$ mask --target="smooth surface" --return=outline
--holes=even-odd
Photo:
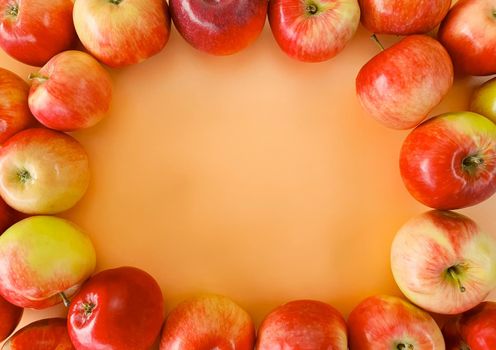
[[[362,111],[355,94],[355,78],[359,68],[379,50],[362,27],[343,52],[330,61],[317,64],[300,63],[286,56],[278,47],[267,25],[261,36],[251,47],[232,57],[213,57],[195,50],[174,31],[164,51],[141,64],[113,71],[114,97],[110,115],[94,128],[73,134],[87,149],[93,176],[88,192],[80,203],[64,215],[80,225],[91,237],[97,249],[97,270],[124,265],[134,265],[152,274],[162,287],[167,311],[187,297],[203,292],[221,293],[231,297],[250,313],[258,324],[271,309],[293,299],[317,299],[330,303],[346,316],[365,297],[377,294],[399,294],[389,267],[390,245],[397,230],[411,217],[427,210],[410,196],[402,184],[398,162],[400,147],[408,132],[390,130],[380,125]],[[457,78],[454,86],[435,113],[466,109],[474,85],[488,78]],[[460,211],[473,218],[483,229],[496,233],[496,196],[478,206]],[[36,69],[22,65],[0,52],[0,66],[10,69],[25,77]],[[27,311],[22,323],[51,315],[64,315],[63,306],[45,311]],[[380,37],[386,46],[399,39]]]

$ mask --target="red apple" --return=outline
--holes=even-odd
[[[15,210],[8,206],[0,196],[0,235],[11,226],[15,223],[27,217],[26,215]]]
[[[93,126],[105,116],[110,107],[112,88],[112,82],[109,74],[93,57],[80,51],[65,51],[55,56],[37,73],[31,74],[32,85],[29,94],[29,107],[34,115],[44,126],[61,131],[72,131]]]
[[[414,127],[427,117],[430,112],[443,98],[447,94],[453,83],[453,67],[449,55],[439,42],[425,35],[413,35],[405,38],[396,44],[378,54],[362,67],[356,78],[356,89],[359,101],[364,109],[374,118],[385,126],[396,129],[406,129]]]
[[[377,34],[387,34],[402,35],[421,34],[426,33],[434,29],[443,19],[446,15],[451,5],[451,0],[392,0],[388,1],[380,0],[359,0],[360,6],[362,12],[361,21],[364,26],[369,30]]]
[[[458,314],[474,307],[483,301],[496,286],[496,236],[481,231],[473,220],[463,215],[447,211],[430,211],[411,219],[399,230],[393,241],[391,251],[391,268],[395,280],[401,290],[409,300],[426,310],[441,314]]]
[[[230,350],[253,350],[255,339],[255,330],[250,316],[238,305],[226,297],[215,295],[203,295],[183,302],[174,309],[168,317],[163,330],[160,345],[160,350],[205,350],[209,349]]]
[[[72,20],[73,0],[16,0],[0,0],[0,46],[12,57],[24,63],[35,66],[42,66],[54,55],[70,48],[76,40],[76,34]]]
[[[68,326],[69,334],[74,345],[79,350],[110,349],[129,350],[148,350],[159,335],[164,319],[164,309],[162,292],[159,286],[152,276],[142,270],[132,267],[120,267],[99,272],[87,281],[71,302],[68,314]]]
[[[213,0],[169,0],[171,17],[179,33],[195,48],[214,55],[229,55],[240,51],[251,44],[261,33],[265,23],[268,1],[264,0],[227,0],[223,1]]]
[[[18,331],[3,345],[2,350],[75,350],[75,349],[70,340],[67,330],[65,318],[51,318],[36,321],[24,327]]]
[[[441,331],[431,316],[426,312],[399,298],[391,296],[374,296],[363,301],[350,313],[348,320],[348,331],[350,350],[444,350],[445,346]]]
[[[170,33],[170,19],[166,0],[84,0],[75,2],[73,15],[75,28],[80,39],[85,48],[100,61],[111,67],[121,67],[138,63],[160,52],[168,41]]]
[[[492,350],[496,349],[496,302],[485,302],[464,313],[459,320],[459,324],[461,335],[467,344],[470,350]]]
[[[34,124],[34,119],[28,107],[28,95],[29,87],[27,83],[15,74],[0,67],[0,144],[4,142],[10,137],[16,133]]]
[[[448,51],[452,57],[455,68],[463,73],[471,75],[490,75],[496,73],[496,0],[459,0],[452,8],[441,24],[438,34],[438,38]]]
[[[328,304],[322,302],[310,300],[300,300],[290,302],[275,309],[265,318],[260,327],[258,332],[256,350],[310,350],[321,349],[344,350],[348,350],[347,339],[347,333],[345,321],[339,312]]]
[[[0,194],[7,204],[18,211],[29,214],[52,214],[64,211],[72,207],[82,198],[88,186],[90,174],[87,154],[81,144],[74,138],[66,134],[42,128],[35,128],[21,131],[8,140],[0,149]]]
[[[460,333],[459,329],[459,325],[458,318],[452,318],[445,323],[442,329],[442,331],[446,346],[446,350],[471,350],[463,340]]]
[[[14,305],[10,303],[2,297],[0,295],[0,342],[6,339],[15,329],[19,323],[21,319],[23,312],[23,308]]]
[[[496,191],[496,125],[487,118],[472,112],[457,112],[444,114],[431,119],[420,125],[409,134],[403,143],[400,154],[400,170],[403,181],[407,189],[415,199],[430,207],[438,209],[458,209],[478,204],[493,195]]]
[[[360,17],[360,11],[357,0],[307,0],[303,1],[297,0],[271,0],[269,4],[269,20],[273,35],[283,51],[291,57],[308,62],[318,62],[327,60],[338,54],[352,38],[358,26]]]

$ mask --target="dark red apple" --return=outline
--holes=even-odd
[[[3,345],[2,350],[75,350],[75,349],[68,335],[65,318],[50,318],[36,321],[24,327],[18,331]]]
[[[251,44],[259,35],[263,29],[267,13],[268,0],[170,0],[171,17],[178,31],[193,47],[214,55],[228,55],[236,53]]]
[[[492,350],[496,349],[496,302],[483,302],[476,307],[466,312],[460,317],[459,324],[461,335],[467,344],[470,350]]]
[[[73,343],[78,350],[112,349],[127,350],[148,350],[159,335],[164,319],[164,308],[161,290],[154,278],[144,271],[133,267],[120,267],[118,268],[101,271],[88,280],[71,302],[68,314],[68,326],[69,334]]]
[[[0,235],[7,229],[15,223],[27,217],[27,215],[19,212],[7,205],[4,200],[0,196]]]
[[[459,318],[455,317],[447,321],[443,326],[442,331],[446,346],[446,350],[471,350],[468,346],[463,340],[460,333],[459,328],[459,321],[458,323]]]
[[[10,303],[1,296],[0,297],[0,342],[6,339],[15,329],[19,323],[21,319],[23,312],[23,308],[14,305]]]

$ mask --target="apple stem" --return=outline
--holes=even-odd
[[[64,292],[60,292],[59,295],[61,298],[63,302],[64,306],[68,308],[69,307],[71,302],[69,298],[66,296]]]
[[[476,168],[484,163],[484,159],[478,155],[471,155],[463,159],[462,163],[464,168],[470,170],[474,170],[472,169]]]
[[[28,75],[28,80],[35,80],[41,83],[42,83],[48,80],[49,78],[46,76],[42,75],[38,73],[32,73]]]
[[[453,280],[455,280],[455,281],[457,284],[461,293],[464,293],[466,290],[466,288],[462,285],[458,275],[457,274],[457,267],[455,266],[451,266],[453,267],[448,268],[448,272]]]
[[[371,39],[380,47],[381,51],[384,51],[385,49],[384,47],[377,37],[376,34],[372,34],[374,35],[371,35]]]
[[[318,13],[319,10],[316,4],[310,3],[311,4],[307,4],[306,8],[306,12],[310,15],[314,15]]]

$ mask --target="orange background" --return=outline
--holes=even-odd
[[[246,50],[229,57],[213,57],[193,49],[173,30],[169,43],[161,53],[138,65],[112,71],[114,90],[111,112],[107,119],[91,129],[73,134],[89,152],[93,178],[88,193],[78,205],[63,215],[83,227],[92,238],[97,250],[98,270],[131,264],[150,272],[161,284],[168,312],[182,299],[204,292],[220,293],[233,298],[251,314],[257,324],[273,307],[293,299],[311,298],[329,302],[345,315],[363,298],[377,293],[399,294],[389,269],[389,249],[394,234],[410,217],[425,211],[404,189],[398,169],[398,153],[408,131],[394,131],[381,126],[362,111],[355,96],[355,77],[358,71],[378,50],[363,27],[340,55],[326,63],[304,64],[286,57],[273,40],[268,23],[260,38]],[[475,85],[489,78],[457,78],[454,87],[433,114],[466,109],[471,91]],[[461,212],[469,215],[486,230],[496,233],[495,198]],[[24,77],[35,70],[0,53],[0,65]],[[22,324],[45,317],[64,314],[64,308],[60,306],[45,311],[26,311]],[[400,39],[382,37],[383,43],[387,46]]]

